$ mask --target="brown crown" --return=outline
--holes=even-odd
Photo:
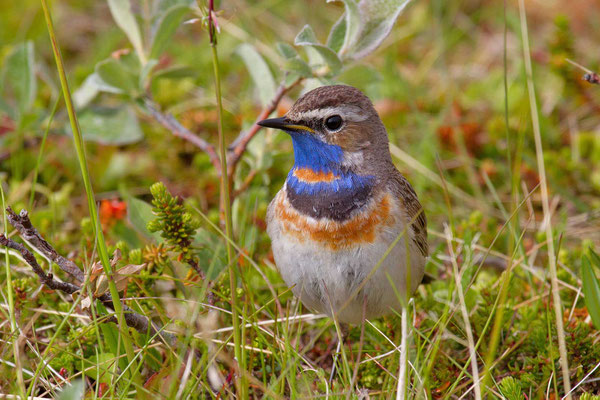
[[[342,104],[350,104],[358,106],[365,110],[370,110],[375,111],[373,105],[368,97],[358,89],[351,86],[343,85],[332,85],[317,88],[310,91],[303,95],[293,106],[288,114],[291,115],[317,109],[341,105]]]

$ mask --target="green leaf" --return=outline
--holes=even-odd
[[[83,399],[84,393],[84,383],[82,379],[78,379],[73,381],[70,386],[66,386],[60,393],[57,400],[78,400]]]
[[[327,41],[327,46],[337,53],[340,51],[343,46],[347,28],[346,17],[345,19],[346,14],[343,14],[333,26],[329,34]]]
[[[305,61],[298,57],[298,58],[289,59],[284,63],[283,68],[287,71],[294,73],[302,77],[309,77],[313,75],[310,67]]]
[[[193,0],[158,0],[156,10],[155,16],[159,16],[159,17],[172,7],[184,5],[190,7],[196,2]]]
[[[95,81],[97,80],[102,81],[98,78],[97,74],[93,73],[88,76],[77,90],[73,92],[73,100],[75,104],[76,108],[82,108],[89,104],[98,94],[100,91],[98,86]]]
[[[276,84],[271,72],[267,64],[261,55],[257,52],[253,46],[244,43],[237,48],[236,53],[241,57],[249,72],[256,88],[257,88],[260,101],[263,106],[269,105],[276,91]]]
[[[322,60],[329,68],[331,74],[335,74],[341,70],[342,64],[337,54],[331,49],[324,45],[320,44],[317,40],[313,30],[309,25],[305,25],[295,39],[295,45],[300,46],[307,46],[317,52],[320,56]]]
[[[145,88],[147,83],[151,79],[151,75],[153,71],[153,70],[158,64],[158,60],[154,59],[151,59],[144,65],[140,72],[139,77],[139,82],[138,84],[141,89]]]
[[[160,78],[169,79],[173,79],[194,78],[198,77],[198,70],[194,68],[187,66],[174,66],[168,68],[162,69],[154,74],[154,79],[162,79]]]
[[[177,5],[169,9],[163,14],[162,14],[157,23],[152,40],[150,55],[151,60],[159,57],[178,27],[179,27],[184,16],[190,11],[190,7],[186,5]]]
[[[303,77],[308,77],[312,76],[312,71],[309,65],[301,58],[296,50],[291,46],[285,43],[277,43],[277,48],[280,53],[286,59],[283,66],[283,69],[290,72]]]
[[[340,25],[344,25],[343,34],[342,45],[335,48],[335,52],[344,53],[340,50],[347,48],[352,44],[356,43],[360,35],[362,26],[361,21],[361,13],[359,3],[357,0],[342,0],[345,6],[345,14],[342,16],[344,23],[342,24],[340,19],[334,26],[330,34],[331,40],[336,40],[336,45],[340,42],[340,37],[335,38],[331,37],[333,34],[340,35],[340,32],[334,32],[334,30],[341,30]],[[338,0],[328,0],[329,2]]]
[[[282,56],[286,59],[290,59],[292,58],[299,57],[298,53],[293,47],[286,43],[282,42],[278,42],[276,45],[277,49]]]
[[[582,276],[584,300],[590,316],[597,329],[600,329],[600,285],[594,273],[587,255],[582,257]],[[596,262],[598,257],[594,252],[590,250],[590,254],[592,255],[592,259]]]
[[[344,43],[338,54],[343,58],[359,59],[364,57],[376,49],[390,33],[396,20],[401,12],[411,0],[361,0],[357,4],[356,0],[341,0],[344,2],[346,11],[344,17],[346,21],[347,28],[345,34]]]
[[[291,85],[299,79],[301,77],[297,74],[292,72],[291,73],[285,74],[283,83],[287,86]],[[311,71],[311,76],[312,74],[312,69]]]
[[[144,52],[142,39],[139,27],[137,23],[136,19],[131,10],[131,5],[129,0],[107,0],[113,18],[118,26],[126,34],[138,55],[142,61],[142,63],[145,63],[146,59]]]
[[[100,62],[96,65],[95,72],[97,75],[106,86],[110,86],[112,91],[115,93],[122,93],[129,94],[133,96],[137,93],[139,80],[135,74],[130,69],[126,67],[125,63],[119,60],[112,58],[110,58]]]
[[[133,109],[128,106],[115,108],[101,107],[95,107],[86,109],[79,114],[79,120],[83,134],[85,140],[96,142],[109,145],[121,145],[133,143],[142,139],[143,135],[136,115]]]
[[[345,34],[344,41],[344,45],[355,43],[358,39],[361,32],[361,14],[359,4],[359,2],[355,0],[343,0],[346,9],[345,16],[346,24],[347,28]]]
[[[147,230],[147,223],[155,219],[155,215],[153,214],[151,205],[141,200],[135,198],[128,194],[127,193],[124,197],[127,202],[128,218],[135,229],[146,237],[154,239],[155,243],[160,243],[162,239],[159,232],[152,233]]]
[[[593,265],[600,270],[600,256],[590,248],[589,250],[589,254]]]
[[[13,50],[6,58],[4,63],[3,72],[4,92],[8,88],[12,90],[12,96],[16,99],[19,118],[31,108],[35,99],[37,91],[37,85],[34,70],[34,50],[32,41],[30,41],[17,45]]]
[[[92,73],[86,78],[82,84],[73,94],[73,99],[77,108],[82,108],[86,106],[97,96],[99,92],[116,93],[114,94],[123,93],[120,89],[113,87],[102,80],[97,73]]]

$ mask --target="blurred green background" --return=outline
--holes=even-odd
[[[440,298],[456,301],[448,289],[453,281],[444,229],[446,225],[475,252],[489,251],[503,262],[522,256],[522,263],[542,270],[538,276],[524,269],[516,271],[507,308],[514,320],[503,333],[498,355],[526,336],[515,356],[507,356],[494,373],[498,379],[513,375],[524,392],[540,399],[550,382],[560,387],[556,349],[547,349],[547,338],[555,338],[548,306],[546,268],[538,169],[524,56],[522,24],[517,1],[444,0],[413,0],[400,15],[388,38],[371,55],[356,61],[344,61],[343,71],[320,82],[338,82],[358,87],[372,99],[389,132],[395,163],[414,186],[428,216],[432,257],[427,269],[438,280],[417,292],[416,318],[427,335],[436,330],[436,317],[448,315]],[[173,36],[161,50],[144,90],[135,94],[85,91],[85,81],[108,59],[139,69],[129,40],[115,23],[105,1],[62,1],[51,3],[55,29],[86,141],[89,167],[108,246],[138,249],[147,263],[159,243],[147,231],[151,185],[159,180],[192,211],[219,225],[219,178],[207,155],[162,127],[146,110],[142,98],[151,96],[163,111],[173,114],[185,127],[216,146],[217,122],[212,64],[207,32],[191,10],[182,15]],[[587,247],[600,244],[600,87],[582,80],[585,71],[568,61],[599,71],[600,7],[594,1],[525,1],[526,21],[550,199],[563,301],[570,315],[566,322],[574,383],[598,361],[598,331],[593,328],[580,293],[580,258]],[[51,123],[49,117],[61,91],[40,3],[33,0],[4,0],[0,20],[0,179],[7,202],[15,209],[28,208],[38,229],[58,249],[86,266],[95,255],[86,201],[66,110],[62,101]],[[243,1],[217,1],[219,25],[218,45],[224,112],[224,131],[228,144],[251,125],[262,109],[262,94],[240,53],[240,44],[250,45],[266,62],[275,85],[284,79],[286,60],[278,50],[277,42],[291,44],[306,23],[311,25],[322,44],[344,11],[344,3],[319,0]],[[235,243],[264,270],[283,296],[285,307],[295,307],[274,268],[264,224],[266,207],[283,183],[293,160],[291,144],[285,134],[263,130],[252,141],[233,178]],[[465,247],[459,258],[469,266],[464,276],[475,336],[485,336],[485,319],[493,313],[500,273],[492,268],[480,269]],[[467,362],[465,345],[440,337],[446,358],[434,365],[426,389],[432,397],[448,398],[465,387],[457,366]],[[204,224],[196,239],[200,264],[221,289],[225,266],[223,239]],[[269,316],[277,315],[267,283],[240,255],[245,282],[257,295],[248,301],[253,307],[268,303]],[[143,40],[152,36],[159,10],[179,2],[132,2]],[[371,389],[394,387],[385,373],[369,364],[360,374],[359,386]],[[130,289],[143,297],[155,294],[154,280],[164,269],[151,269]],[[53,308],[49,293],[33,299],[24,294],[18,304],[25,316],[35,307]],[[275,112],[281,116],[308,86],[319,84],[313,79],[287,93]],[[157,262],[177,279],[185,280],[186,270],[175,261]],[[140,301],[140,309],[156,308],[165,321],[173,310],[160,302]],[[36,279],[14,273],[18,289],[31,294]],[[458,314],[450,317],[448,332],[464,337]],[[84,351],[64,362],[73,373]],[[390,345],[371,336],[370,351]],[[396,335],[395,325],[385,320],[380,327]],[[30,195],[36,168],[40,170],[34,196]],[[516,215],[512,229],[503,229],[513,211]],[[42,139],[47,126],[49,132],[38,163]],[[27,354],[23,364],[35,364],[35,355]],[[422,368],[432,360],[419,352]],[[13,382],[3,382],[0,387],[10,392]],[[186,297],[181,286],[170,294]],[[597,381],[581,388],[598,390]],[[313,332],[304,326],[298,336]],[[318,343],[328,347],[330,336]]]

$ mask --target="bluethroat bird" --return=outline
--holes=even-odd
[[[274,258],[282,277],[295,294],[308,308],[334,316],[342,323],[360,323],[364,318],[372,319],[401,309],[403,300],[415,290],[422,279],[428,250],[425,214],[411,185],[392,163],[386,129],[368,97],[354,87],[342,85],[318,87],[303,95],[283,117],[260,121],[259,125],[283,130],[292,137],[295,161],[283,187],[269,205],[267,215],[267,232],[271,239]]]

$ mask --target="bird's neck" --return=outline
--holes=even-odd
[[[340,171],[343,160],[343,151],[340,146],[324,143],[313,135],[299,132],[291,134],[293,143],[295,161],[294,168],[305,168],[317,171],[335,172]]]
[[[315,218],[328,218],[340,221],[346,219],[356,210],[364,206],[371,198],[375,183],[375,177],[371,175],[362,175],[343,165],[343,150],[338,146],[324,143],[309,135],[292,135],[294,149],[295,163],[288,175],[286,183],[288,200],[297,210]]]

